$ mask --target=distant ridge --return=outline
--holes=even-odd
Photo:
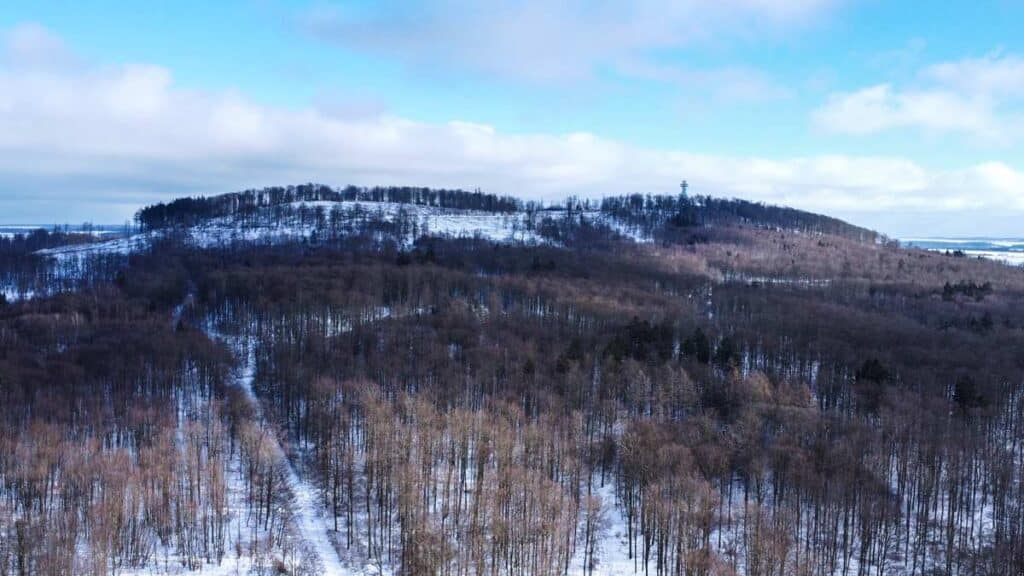
[[[507,214],[562,210],[602,215],[653,239],[667,240],[675,230],[702,227],[737,225],[790,230],[805,233],[834,235],[862,242],[874,242],[880,237],[877,232],[850,224],[839,219],[796,209],[737,199],[722,199],[709,196],[631,195],[607,197],[599,201],[570,198],[559,204],[549,206],[512,197],[457,189],[434,189],[423,187],[351,187],[335,188],[321,184],[309,184],[248,190],[206,197],[187,197],[145,207],[137,213],[136,220],[143,231],[194,226],[215,218],[251,216],[262,209],[288,206],[297,203],[324,202],[329,203],[364,202],[405,204],[451,210],[466,210]]]

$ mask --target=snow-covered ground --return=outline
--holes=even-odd
[[[29,300],[35,297],[35,293],[31,290],[25,291],[21,290],[14,286],[10,285],[0,286],[0,293],[7,302],[14,302],[24,300]]]
[[[68,257],[93,254],[126,254],[143,249],[151,243],[157,235],[150,233],[144,233],[96,242],[63,246],[48,249],[40,250],[38,254],[60,257]]]
[[[281,461],[287,473],[287,490],[292,494],[291,507],[291,517],[298,536],[316,556],[316,563],[323,574],[330,576],[345,576],[353,573],[343,565],[337,551],[329,538],[329,528],[319,511],[318,500],[315,487],[301,478],[295,466],[287,456],[275,434],[271,434],[271,449],[274,457]],[[252,386],[255,375],[255,345],[249,339],[227,340],[231,348],[243,356],[241,367],[235,379],[236,384],[251,404],[258,419],[263,422],[262,410]]]
[[[978,257],[1000,261],[1013,265],[1024,265],[1024,239],[1016,238],[930,238],[918,237],[916,238],[904,238],[900,240],[904,245],[940,252],[951,252],[958,251],[969,257]]]
[[[964,251],[967,256],[974,256],[994,260],[1001,261],[1007,264],[1018,266],[1024,265],[1024,252],[996,251],[976,250]]]
[[[628,531],[625,518],[622,513],[622,508],[616,502],[614,482],[609,481],[603,486],[594,485],[592,495],[600,498],[605,515],[603,525],[599,529],[599,538],[595,549],[594,576],[615,576],[637,574],[635,567],[639,566],[635,559],[629,559]],[[569,576],[586,576],[592,573],[587,570],[583,546],[578,546],[569,570]]]

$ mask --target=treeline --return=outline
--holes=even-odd
[[[738,225],[746,225],[837,236],[862,242],[874,242],[878,236],[876,232],[849,224],[839,219],[786,207],[777,206],[737,199],[725,199],[708,196],[657,196],[635,194],[631,195],[606,198],[600,203],[602,211],[658,236],[670,237],[681,228]]]
[[[299,202],[336,202],[353,201],[402,203],[460,210],[477,210],[491,212],[514,212],[523,208],[523,202],[511,197],[488,194],[478,191],[434,189],[419,187],[375,187],[369,188],[350,186],[343,188],[334,188],[319,184],[305,184],[296,186],[270,187],[258,190],[249,190],[209,197],[194,197],[180,198],[168,203],[158,203],[141,209],[136,215],[136,221],[146,231],[173,227],[192,226],[213,218],[249,214],[259,209]]]
[[[27,232],[14,234],[7,236],[0,235],[0,258],[7,259],[18,256],[24,256],[40,250],[62,246],[90,243],[96,241],[96,237],[90,233],[65,230],[58,228],[51,230],[39,228]]]

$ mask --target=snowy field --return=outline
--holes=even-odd
[[[954,252],[959,251],[969,257],[978,257],[1000,261],[1017,266],[1024,265],[1024,239],[1018,238],[985,238],[904,238],[899,241],[906,246],[914,247],[937,252]]]

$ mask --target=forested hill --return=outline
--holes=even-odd
[[[874,241],[874,234],[827,217],[735,200],[633,196],[547,207],[475,193],[413,189],[333,189],[309,186],[177,201],[140,212],[149,230],[90,242],[87,236],[42,232],[0,240],[0,574],[416,576],[976,576],[1024,573],[1024,268]]]
[[[634,195],[605,198],[601,203],[601,210],[617,218],[654,230],[658,228],[681,228],[699,226],[744,225],[838,236],[857,241],[874,242],[879,236],[877,232],[850,224],[836,218],[795,209],[737,199],[725,199],[708,196],[650,196]]]
[[[516,198],[461,190],[435,189],[416,187],[382,187],[364,188],[352,186],[334,188],[320,184],[304,184],[296,186],[274,187],[230,193],[208,197],[185,197],[166,203],[158,203],[141,209],[136,216],[137,221],[146,231],[170,227],[195,225],[212,218],[253,214],[261,209],[300,203],[317,202],[368,202],[408,204],[460,210],[474,210],[490,212],[515,212],[524,209],[524,204]]]
[[[250,219],[274,209],[279,217],[281,212],[309,209],[309,203],[320,203],[316,208],[325,212],[344,209],[345,203],[377,203],[383,205],[407,205],[445,210],[482,212],[492,214],[542,214],[560,211],[573,212],[615,224],[613,228],[627,227],[635,236],[666,241],[679,240],[681,230],[713,226],[741,225],[837,236],[861,242],[874,242],[878,236],[876,232],[849,224],[838,219],[799,210],[736,199],[724,199],[707,196],[680,196],[635,194],[604,198],[600,202],[570,198],[559,204],[547,206],[514,198],[475,191],[407,187],[335,188],[319,184],[304,184],[295,186],[262,188],[207,197],[188,197],[144,207],[136,215],[137,223],[146,231],[195,226],[216,218],[237,217]]]

